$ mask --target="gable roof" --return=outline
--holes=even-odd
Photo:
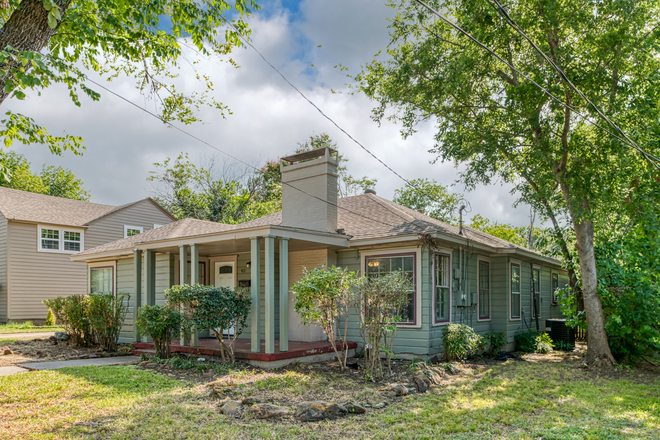
[[[111,251],[116,250],[121,250],[133,248],[137,243],[187,237],[218,232],[223,232],[239,228],[239,225],[231,225],[196,219],[187,218],[164,225],[158,228],[149,230],[142,233],[104,244],[88,250],[81,252],[75,255],[85,255]]]
[[[0,187],[0,213],[9,220],[83,227],[95,220],[139,203],[145,200],[149,200],[165,212],[163,208],[151,199],[145,199],[119,206],[106,205],[59,197]],[[172,218],[171,214],[166,213]]]

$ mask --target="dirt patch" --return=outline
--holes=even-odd
[[[84,359],[100,357],[108,357],[129,354],[132,350],[132,345],[121,345],[118,351],[112,353],[100,351],[98,347],[76,347],[66,341],[59,341],[53,337],[49,338],[38,338],[27,340],[9,341],[2,344],[9,346],[14,354],[0,356],[0,366],[7,366],[30,362],[41,362],[61,360],[67,360]]]

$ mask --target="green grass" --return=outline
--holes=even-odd
[[[25,333],[43,332],[47,332],[64,331],[64,329],[58,326],[35,326],[30,322],[29,321],[22,323],[16,323],[0,324],[0,334]]]
[[[605,376],[579,368],[576,364],[558,363],[509,362],[454,378],[433,393],[409,396],[401,402],[364,415],[351,416],[332,422],[308,423],[235,420],[219,414],[216,400],[209,396],[207,387],[169,378],[149,370],[139,370],[132,366],[73,368],[0,377],[0,431],[3,439],[52,438],[154,439],[159,440],[179,438],[194,439],[290,438],[461,439],[660,439],[660,380],[655,376],[632,369]],[[322,394],[331,388],[356,387],[340,375],[298,371],[276,372],[252,376],[250,386],[256,392],[289,393],[307,398]]]

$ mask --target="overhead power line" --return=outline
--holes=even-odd
[[[491,49],[455,23],[450,20],[422,0],[413,0],[417,3],[435,15],[450,26],[468,38],[483,49],[487,51],[501,62],[536,86],[552,99],[572,111],[586,122],[601,129],[630,147],[637,149],[653,166],[660,170],[660,163],[653,161],[653,156],[643,150],[632,142],[615,134],[611,131],[590,119],[586,116],[579,112],[573,107],[565,103],[524,73],[505,60]],[[660,159],[654,158],[659,161]]]

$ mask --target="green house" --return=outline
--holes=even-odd
[[[238,225],[227,225],[191,219],[185,219],[73,255],[71,260],[87,262],[91,289],[110,276],[114,292],[126,292],[131,295],[129,315],[122,333],[123,342],[138,341],[133,325],[136,310],[143,304],[164,304],[164,291],[173,285],[194,282],[211,285],[249,288],[253,299],[248,328],[239,337],[237,357],[261,366],[279,366],[295,360],[315,361],[331,357],[326,336],[320,327],[302,324],[293,307],[295,299],[290,292],[291,285],[299,280],[305,267],[309,269],[323,265],[343,266],[366,275],[402,270],[415,281],[408,308],[396,334],[395,351],[400,357],[426,357],[442,352],[441,330],[448,323],[466,323],[478,332],[505,331],[510,344],[518,331],[536,327],[536,315],[543,331],[546,319],[562,317],[553,292],[568,283],[568,277],[558,261],[470,228],[452,226],[377,196],[372,190],[357,196],[337,199],[337,167],[336,150],[324,148],[282,158],[282,211],[259,219]],[[212,342],[203,331],[191,343],[176,342],[182,351],[212,354]],[[355,314],[350,321],[349,340],[355,342],[349,349],[358,349],[361,339]],[[432,237],[436,244],[434,249],[420,245],[420,236]]]

